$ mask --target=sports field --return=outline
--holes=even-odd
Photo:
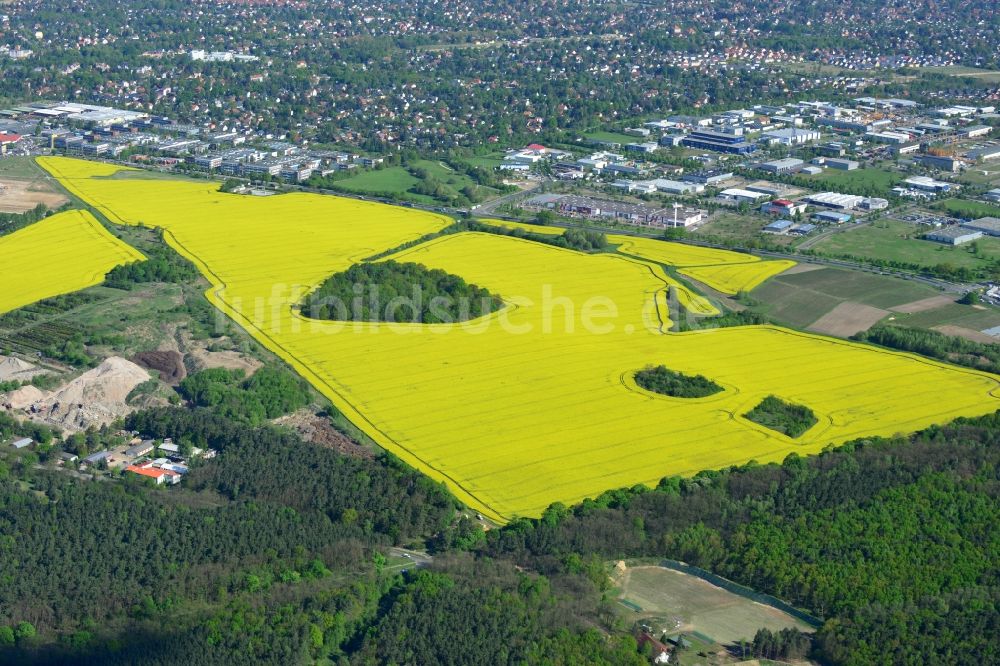
[[[69,211],[53,215],[25,228],[0,238],[0,256],[3,268],[0,272],[0,314],[47,298],[83,289],[101,283],[106,273],[115,266],[144,259],[142,254],[112,236],[88,211]]]
[[[424,212],[334,197],[294,194],[260,198],[218,193],[210,183],[90,178],[115,167],[48,157],[41,163],[71,190],[118,222],[163,227],[168,242],[197,264],[212,284],[208,298],[309,380],[375,441],[433,478],[444,481],[461,500],[500,523],[519,515],[536,516],[555,500],[570,503],[614,488],[746,462],[781,460],[791,452],[815,453],[827,445],[867,435],[889,435],[996,409],[999,384],[992,376],[888,351],[773,327],[745,327],[666,334],[665,294],[671,283],[660,267],[645,260],[607,253],[589,255],[515,238],[474,232],[445,236],[401,252],[395,258],[449,271],[503,296],[507,307],[480,320],[452,325],[317,322],[300,318],[292,308],[309,289],[360,260],[445,227],[451,220]],[[661,363],[686,374],[704,374],[727,390],[704,399],[672,399],[639,390],[630,377],[638,368]],[[821,422],[795,441],[741,418],[769,393],[812,408]]]

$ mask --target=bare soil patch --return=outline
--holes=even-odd
[[[845,338],[868,329],[890,313],[886,310],[859,303],[845,301],[836,306],[833,310],[824,315],[807,328],[812,331]]]
[[[933,330],[949,335],[963,338],[974,342],[985,343],[996,343],[998,339],[976,330],[954,325],[940,325],[932,327]]]
[[[283,425],[292,429],[305,441],[326,448],[332,449],[344,455],[368,459],[376,457],[372,451],[356,442],[333,427],[329,420],[306,410],[300,410],[294,413],[275,420],[274,424]]]
[[[179,352],[170,350],[156,351],[142,352],[136,355],[131,361],[146,369],[158,372],[162,381],[173,385],[182,381],[187,375],[183,357]]]
[[[49,186],[35,181],[3,179],[0,183],[0,212],[11,213],[21,213],[32,209],[41,203],[51,209],[55,209],[67,202],[67,198],[61,194],[52,190]]]
[[[890,307],[889,310],[900,313],[911,314],[928,311],[954,303],[955,298],[944,295],[940,295],[914,301],[896,306]]]
[[[780,275],[790,275],[809,272],[825,268],[825,266],[819,264],[803,263],[797,263],[796,265],[782,272]]]

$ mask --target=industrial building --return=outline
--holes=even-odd
[[[989,135],[993,129],[989,126],[983,125],[976,125],[964,128],[958,132],[959,134],[968,138],[974,138]]]
[[[779,219],[765,226],[762,230],[766,233],[770,233],[783,234],[787,232],[792,228],[794,224],[791,220],[783,219]]]
[[[976,240],[983,237],[983,232],[964,228],[959,226],[949,226],[929,232],[924,237],[925,239],[949,245],[959,245]]]
[[[722,191],[718,195],[720,199],[734,201],[738,203],[753,203],[767,195],[760,193],[738,188],[730,188]]]
[[[974,231],[979,231],[986,235],[997,237],[1000,236],[1000,218],[994,217],[983,217],[961,225],[965,228]]]
[[[731,171],[717,170],[709,170],[696,172],[684,175],[682,179],[686,182],[696,183],[708,186],[718,184],[731,179],[735,176]]]
[[[836,158],[829,158],[825,161],[825,165],[829,168],[848,171],[858,169],[860,165],[859,162],[851,160]]]
[[[772,173],[781,174],[788,173],[799,170],[805,164],[803,160],[795,158],[786,158],[760,163],[758,166],[759,169]]]
[[[746,141],[741,132],[735,133],[730,133],[707,130],[695,130],[688,135],[681,141],[684,146],[692,148],[732,154],[748,154],[756,150],[756,145]]]
[[[971,150],[966,153],[967,158],[973,161],[988,161],[1000,158],[1000,145],[995,146],[988,146]]]
[[[958,172],[964,164],[962,160],[953,156],[928,155],[920,155],[917,159],[922,163],[933,168],[945,171],[954,172]]]
[[[792,217],[800,213],[804,213],[808,205],[802,203],[796,202],[786,199],[776,199],[776,200],[766,203],[761,206],[761,213],[777,215],[784,217]]]
[[[900,145],[911,141],[912,137],[908,133],[886,130],[885,131],[869,133],[865,135],[867,139],[875,142]]]
[[[813,217],[816,221],[835,224],[843,224],[851,221],[852,217],[850,214],[834,212],[835,211],[822,211],[815,214]]]
[[[814,130],[795,127],[768,131],[761,133],[761,140],[766,143],[774,145],[777,144],[791,146],[796,146],[811,142],[820,140],[821,136],[821,132]]]
[[[803,199],[809,203],[829,208],[841,210],[848,210],[858,208],[866,197],[842,194],[833,192],[824,192],[807,196]]]
[[[865,198],[860,203],[859,207],[865,210],[883,210],[888,208],[889,204],[888,200],[881,198]]]
[[[940,181],[924,176],[915,176],[906,179],[903,183],[914,189],[929,192],[948,192],[954,189],[958,189],[958,186],[950,183]]]

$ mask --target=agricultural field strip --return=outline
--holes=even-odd
[[[503,296],[510,306],[469,326],[319,323],[300,318],[291,306],[325,278],[366,256],[445,227],[448,220],[414,210],[300,193],[262,199],[219,194],[208,184],[89,178],[90,163],[55,158],[42,163],[84,199],[107,210],[117,221],[163,227],[171,244],[195,262],[213,284],[209,299],[305,376],[378,443],[452,489],[465,502],[501,523],[518,515],[539,515],[552,501],[573,502],[609,489],[746,462],[779,461],[792,452],[805,454],[861,436],[890,435],[998,408],[996,378],[908,355],[775,327],[744,327],[664,335],[659,315],[666,275],[650,263],[611,254],[589,255],[508,237],[471,233],[443,237],[395,255],[460,275]],[[627,380],[636,369],[659,362],[681,372],[706,375],[728,389],[709,400],[684,401],[633,390]],[[771,393],[814,409],[821,422],[796,441],[755,425],[740,416]],[[545,330],[544,287],[576,308],[596,297],[615,306],[611,330],[598,334],[570,326],[558,315]],[[272,300],[257,313],[252,305],[258,296]],[[147,202],[167,200],[174,205],[156,209]]]
[[[734,295],[742,291],[750,291],[767,280],[796,265],[792,260],[764,260],[754,255],[725,250],[632,236],[608,234],[609,243],[616,245],[619,253],[655,262],[676,268],[680,274],[696,280],[725,294]],[[563,228],[539,226],[499,220],[483,220],[483,222],[512,229],[521,229],[527,232],[551,235],[563,233]],[[693,310],[700,314],[710,314],[695,306]]]
[[[106,273],[117,265],[143,260],[144,255],[112,236],[89,212],[73,210],[55,214],[25,228],[0,238],[0,256],[3,262],[3,271],[0,280],[0,314],[11,311],[41,300],[87,288],[101,283]]]

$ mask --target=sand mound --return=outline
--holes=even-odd
[[[31,385],[27,385],[16,390],[7,395],[5,402],[8,408],[22,410],[27,410],[31,405],[44,399],[46,395],[46,393]]]
[[[92,425],[97,426],[107,424],[129,413],[131,409],[126,403],[126,398],[137,386],[150,379],[150,375],[139,366],[125,359],[113,357],[25,408],[38,418],[71,429],[84,429]]]
[[[18,358],[12,357],[0,356],[0,382],[13,381],[28,381],[35,376],[45,373],[47,371],[38,368],[32,364]]]

